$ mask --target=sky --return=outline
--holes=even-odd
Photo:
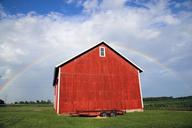
[[[42,0],[0,0],[0,98],[9,103],[23,100],[28,101],[53,99],[53,79],[54,67],[59,63],[67,60],[101,42],[104,41],[117,51],[131,60],[144,70],[141,74],[142,97],[171,96],[176,97],[192,95],[192,4],[192,0],[50,0],[46,1]]]

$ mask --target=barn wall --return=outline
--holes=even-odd
[[[100,45],[106,48],[106,57],[99,57],[99,47],[97,47],[91,51],[85,54],[65,65],[61,67],[60,78],[61,76],[60,83],[60,113],[64,113],[84,110],[107,109],[138,109],[142,108],[140,91],[139,86],[138,71],[136,68],[129,64],[115,53],[103,45]]]

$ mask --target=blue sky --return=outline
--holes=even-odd
[[[74,1],[74,3],[69,3],[62,0],[55,0],[57,1],[50,0],[45,2],[44,0],[31,0],[27,1],[23,0],[4,0],[6,1],[2,1],[2,5],[5,9],[5,10],[11,14],[23,13],[26,14],[32,11],[34,11],[38,13],[39,14],[44,14],[42,15],[49,14],[51,12],[58,12],[67,15],[76,15],[80,13],[83,9],[83,7],[81,6],[77,6]]]
[[[102,41],[106,41],[108,44],[141,67],[144,71],[141,75],[142,91],[144,97],[153,96],[186,96],[192,94],[192,79],[191,81],[192,71],[191,67],[192,49],[192,0],[153,0],[149,1],[143,0],[81,0],[50,0],[45,2],[44,0],[1,0],[0,3],[0,76],[0,98],[10,102],[25,100],[42,100],[53,99],[53,90],[52,83],[54,67],[55,65],[72,57],[78,54]]]
[[[21,0],[1,0],[1,4],[4,8],[5,11],[10,14],[15,14],[22,13],[26,14],[32,11],[36,12],[39,14],[45,15],[50,13],[51,12],[57,12],[70,16],[74,15],[78,15],[82,13],[84,9],[83,4],[84,2],[85,4],[86,0],[81,0],[77,1],[73,0],[54,0],[56,1],[50,0],[45,2],[44,0],[27,0],[29,1]],[[173,11],[175,13],[182,11],[192,11],[191,7],[191,4],[190,0],[173,0],[168,2],[170,3],[168,6],[172,12]],[[124,5],[127,6],[138,8],[141,8],[150,9],[144,4],[149,1],[144,0],[140,0],[139,2],[135,0],[125,0]],[[102,2],[102,0],[98,0],[97,4],[100,5]],[[151,3],[155,3],[155,1],[150,1]],[[176,4],[181,4],[180,6],[176,6]]]

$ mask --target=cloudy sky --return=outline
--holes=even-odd
[[[119,52],[134,62],[145,71],[141,74],[142,91],[144,97],[153,96],[173,96],[175,97],[192,95],[192,4],[192,0],[150,0],[152,1],[144,0],[51,0],[47,1],[41,0],[0,0],[0,99],[4,99],[7,102],[11,102],[23,100],[42,100],[53,99],[53,89],[52,85],[54,68],[55,65],[72,57],[78,54],[102,41],[106,42]]]

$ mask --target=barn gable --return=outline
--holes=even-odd
[[[93,47],[89,49],[78,55],[67,61],[61,63],[57,65],[56,65],[54,73],[53,85],[54,87],[58,76],[58,71],[59,67],[61,67],[67,64],[80,57],[86,54],[96,48],[102,46],[104,46],[112,51],[117,55],[124,60],[129,64],[131,65],[139,71],[140,73],[144,71],[143,70],[131,61],[122,55],[112,48],[107,44],[104,42],[102,42]],[[106,54],[102,55],[105,56],[105,55]],[[100,56],[102,56],[101,54]]]

